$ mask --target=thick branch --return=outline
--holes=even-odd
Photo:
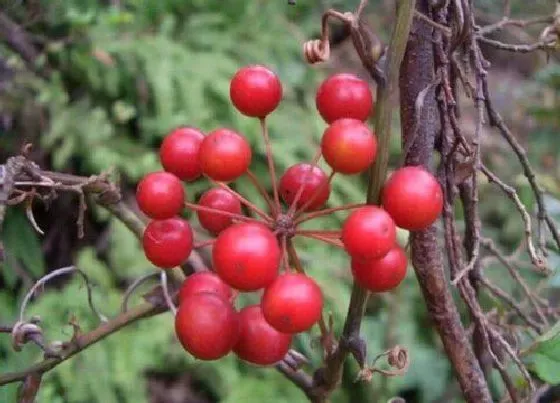
[[[452,363],[465,398],[469,402],[492,402],[483,374],[471,348],[450,291],[444,272],[443,259],[436,235],[436,228],[433,226],[428,229],[411,234],[412,263],[425,299],[428,311],[441,338],[446,352]],[[434,81],[433,68],[434,64],[432,44],[432,27],[421,20],[416,20],[413,27],[413,33],[410,38],[401,70],[400,81],[401,118],[403,134],[403,143],[407,145],[407,138],[415,126],[415,102],[420,92]],[[406,165],[423,165],[430,169],[436,136],[439,130],[436,99],[433,91],[425,98],[424,114],[420,120],[415,138],[406,160]],[[419,12],[428,13],[428,0],[418,1]]]

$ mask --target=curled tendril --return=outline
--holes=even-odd
[[[32,336],[42,336],[42,329],[37,323],[39,322],[29,322],[19,321],[14,324],[11,334],[13,349],[18,352],[22,350],[23,345],[29,341]]]
[[[304,57],[309,64],[314,64],[319,62],[323,62],[327,61],[330,57],[330,44],[328,40],[317,39],[315,40],[310,40],[304,43],[303,48]]]
[[[409,365],[408,349],[399,345],[397,345],[392,348],[378,355],[373,361],[372,365],[363,367],[358,374],[357,381],[363,380],[368,382],[372,380],[373,374],[377,372],[390,377],[404,375],[408,369]],[[387,356],[387,362],[394,370],[384,370],[374,366],[377,361],[383,356]]]

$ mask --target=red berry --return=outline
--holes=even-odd
[[[295,198],[301,186],[303,185],[303,190],[296,204],[298,208],[308,203],[311,198],[313,198],[306,209],[307,211],[314,210],[323,206],[328,199],[330,194],[331,187],[328,181],[328,177],[320,167],[306,163],[299,163],[288,168],[279,181],[279,191],[283,199],[286,203],[291,205]]]
[[[396,241],[396,226],[390,215],[384,210],[375,206],[364,206],[352,212],[348,217],[342,227],[342,241],[346,250],[351,257],[361,259],[377,259],[382,257],[388,253],[394,245]]]
[[[235,107],[243,114],[250,117],[264,118],[276,108],[280,102],[283,94],[282,85],[276,74],[266,67],[259,65],[250,65],[239,70],[232,79],[230,85],[230,97]]]
[[[216,188],[206,191],[199,200],[199,205],[201,206],[236,214],[241,214],[241,202],[230,192],[221,188]],[[230,216],[212,212],[199,210],[197,214],[201,226],[208,231],[214,234],[218,234],[219,233],[232,224],[232,217]]]
[[[352,74],[343,73],[333,75],[322,82],[316,93],[316,106],[320,114],[327,123],[331,123],[337,119],[346,118],[350,118],[365,121],[369,116],[372,110],[373,104],[372,95],[368,83]]]
[[[267,323],[259,305],[252,305],[244,308],[239,312],[240,332],[238,340],[233,350],[240,359],[259,365],[270,365],[282,360],[287,353],[291,344],[292,339],[292,335],[279,332]]]
[[[232,291],[230,287],[221,280],[217,274],[210,272],[198,272],[189,276],[183,283],[179,291],[178,299],[181,304],[188,296],[200,293],[213,293],[228,301],[232,298]]]
[[[322,138],[321,145],[322,154],[327,163],[336,171],[345,174],[355,174],[364,171],[375,159],[377,151],[377,141],[372,132],[363,122],[355,119],[340,119],[333,122],[325,131]]]
[[[170,218],[177,215],[184,208],[184,190],[181,181],[173,174],[166,172],[153,172],[146,175],[138,184],[136,194],[136,200],[141,211],[151,218],[156,219],[163,219]]]
[[[228,301],[213,293],[199,293],[188,297],[184,299],[178,309],[175,319],[175,329],[177,337],[185,350],[197,358],[203,360],[216,360],[228,354],[232,349],[239,337],[239,324],[238,315]]]
[[[443,206],[443,195],[441,186],[435,177],[421,166],[408,166],[395,171],[387,181],[382,192],[382,203],[387,212],[391,215],[397,226],[408,230],[415,231],[424,229],[433,224],[440,214]]]
[[[200,148],[199,159],[203,173],[212,179],[219,181],[230,181],[234,180],[246,172],[251,162],[252,154],[250,146],[245,138],[233,130],[221,128],[211,132],[205,138],[202,143]]]
[[[320,288],[312,278],[302,274],[284,274],[277,277],[271,285],[266,289],[261,302],[263,313],[268,323],[277,330],[284,333],[297,333],[305,331],[311,328],[321,317],[323,302],[323,296]]]
[[[277,277],[281,253],[276,237],[267,227],[259,223],[238,223],[229,227],[221,233],[215,241],[212,253],[215,270],[224,281],[232,287],[242,291],[254,291],[267,286]]]
[[[174,267],[183,263],[189,256],[193,247],[193,235],[192,230],[188,222],[179,218],[171,218],[163,220],[154,220],[149,223],[146,228],[143,235],[143,248],[146,256],[154,265],[164,269]]]
[[[174,130],[165,137],[160,148],[160,159],[165,171],[172,173],[182,180],[188,181],[192,181],[198,178],[202,173],[199,161],[199,152],[200,146],[204,138],[204,134],[198,129],[191,127],[181,127]]]
[[[396,288],[402,282],[406,275],[407,265],[407,258],[402,248],[398,246],[394,246],[385,256],[380,259],[366,260],[356,259],[352,259],[351,264],[353,276],[362,287],[375,292],[384,292]]]

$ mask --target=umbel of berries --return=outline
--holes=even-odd
[[[361,287],[374,292],[387,292],[398,286],[406,275],[407,260],[404,251],[396,242],[396,227],[415,228],[433,221],[439,212],[438,189],[425,172],[407,171],[395,173],[385,186],[382,207],[362,204],[331,205],[332,182],[336,176],[361,174],[374,163],[377,156],[377,138],[366,122],[373,109],[373,99],[367,83],[350,74],[337,74],[326,79],[317,89],[316,104],[318,112],[327,124],[313,161],[296,161],[278,176],[267,125],[269,116],[278,108],[283,96],[282,82],[271,69],[261,65],[251,65],[242,68],[233,75],[230,84],[230,96],[233,107],[245,117],[255,119],[255,129],[260,130],[270,181],[262,184],[251,169],[253,151],[246,135],[230,127],[217,127],[205,133],[190,124],[173,129],[162,141],[159,155],[163,170],[147,174],[137,186],[138,207],[150,220],[143,234],[143,248],[147,259],[157,267],[166,270],[183,265],[194,250],[209,247],[209,270],[190,275],[179,288],[174,330],[178,341],[188,353],[201,360],[216,360],[233,353],[241,360],[254,365],[272,365],[282,360],[291,348],[294,335],[308,331],[317,325],[323,339],[329,338],[323,318],[324,296],[322,286],[308,273],[298,254],[294,238],[306,238],[345,250],[349,257],[348,270]],[[241,178],[253,185],[266,205],[264,209],[236,191],[232,183]],[[342,228],[300,227],[336,212],[347,213]],[[237,294],[258,292],[259,302],[240,307]],[[190,183],[196,180],[208,182],[208,188],[195,195]],[[418,204],[421,217],[415,219],[406,205]],[[420,182],[429,190],[422,193],[411,187]],[[194,233],[190,223],[196,223],[201,232]]]

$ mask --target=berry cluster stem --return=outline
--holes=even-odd
[[[247,175],[249,179],[263,198],[267,205],[271,213],[274,214],[275,210],[275,206],[268,193],[262,184],[258,179],[254,173],[248,169],[247,174]]]
[[[312,172],[314,167],[316,166],[318,162],[321,157],[321,150],[319,149],[317,153],[313,159],[310,165],[311,165],[306,174],[301,184],[300,184],[296,194],[289,208],[287,215],[292,216],[296,213],[297,204],[301,197],[307,181]]]
[[[197,204],[188,202],[184,202],[185,207],[194,211],[198,211],[207,212],[215,214],[222,215],[233,218],[233,219],[243,221],[257,221],[255,219],[238,214],[222,210],[204,206]]]
[[[335,171],[332,171],[327,180],[320,185],[314,192],[308,200],[296,211],[294,215],[296,217],[302,214],[313,202],[324,188],[330,184],[335,174]]]
[[[301,217],[294,221],[294,225],[298,225],[304,222],[317,218],[329,215],[335,212],[356,209],[366,205],[363,203],[356,204],[349,204],[337,207],[320,210],[313,212]]]
[[[280,203],[277,182],[271,142],[269,137],[267,124],[265,118],[261,118],[260,121],[261,132],[265,143],[266,153],[268,166],[272,189],[273,189],[274,205],[273,216],[279,214],[281,208]]]
[[[230,188],[227,184],[210,179],[212,183],[231,193],[233,195],[243,204],[249,208],[249,209],[269,223],[273,222],[272,218],[254,204],[245,198],[237,192]],[[248,217],[240,216],[244,219]]]

